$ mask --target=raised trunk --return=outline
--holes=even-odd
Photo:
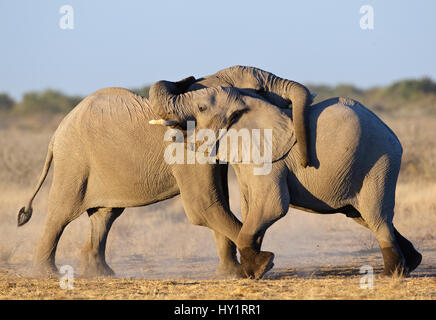
[[[308,166],[308,146],[306,126],[306,107],[312,103],[311,95],[308,89],[299,83],[276,77],[271,83],[270,91],[276,93],[284,98],[289,99],[292,103],[292,111],[295,134],[301,157],[300,162],[303,167]]]
[[[308,163],[307,138],[305,119],[305,108],[312,103],[312,98],[308,89],[299,83],[278,77],[271,73],[252,67],[236,66],[222,70],[215,75],[235,87],[244,88],[251,88],[263,92],[267,99],[279,106],[283,106],[284,102],[282,99],[292,102],[292,112],[296,139],[298,144],[301,157],[300,162],[303,167],[306,167]]]

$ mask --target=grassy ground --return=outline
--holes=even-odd
[[[436,284],[435,275],[409,278],[383,278],[375,275],[373,289],[361,288],[360,283],[361,276],[352,274],[348,268],[341,271],[349,271],[344,275],[338,275],[336,267],[333,274],[331,270],[321,270],[309,277],[301,277],[297,275],[283,274],[276,278],[270,278],[256,281],[250,280],[162,280],[102,278],[96,279],[74,279],[73,289],[61,289],[59,279],[42,280],[19,277],[13,274],[0,274],[0,299],[146,299],[182,299],[186,300],[195,299],[219,300],[294,299],[380,299],[384,300],[399,299],[436,299]]]
[[[190,225],[184,214],[179,197],[147,207],[128,209],[113,225],[107,244],[107,260],[117,274],[117,278],[83,279],[77,276],[80,272],[78,256],[87,236],[89,220],[84,214],[67,227],[58,246],[57,266],[72,265],[76,274],[73,290],[60,289],[59,279],[44,280],[32,278],[30,271],[32,255],[43,228],[51,175],[36,199],[32,220],[22,228],[16,228],[16,213],[25,203],[38,179],[45,156],[47,145],[55,125],[50,125],[43,129],[38,121],[27,120],[15,123],[0,124],[0,299],[436,299],[436,143],[434,136],[436,117],[411,116],[384,119],[397,134],[402,142],[404,150],[403,165],[397,190],[394,222],[398,230],[408,238],[423,255],[422,265],[408,278],[385,279],[378,276],[383,263],[377,243],[369,231],[342,215],[319,215],[290,210],[287,216],[275,223],[266,234],[263,248],[276,254],[275,267],[260,281],[219,279],[214,275],[218,262],[212,236],[208,229]],[[374,290],[365,290],[360,287],[361,275],[359,271],[362,265],[370,265],[375,269]],[[239,213],[239,193],[234,181],[231,186],[231,205],[234,212]]]

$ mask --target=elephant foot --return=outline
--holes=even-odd
[[[59,272],[55,264],[49,261],[45,261],[43,262],[35,262],[33,266],[32,274],[34,277],[41,278],[58,278],[59,276]]]
[[[97,277],[112,277],[116,274],[115,273],[105,262],[100,262],[95,261],[95,262],[84,265],[81,266],[81,276],[86,278]]]
[[[247,277],[253,279],[258,279],[262,278],[265,273],[271,269],[274,265],[273,260],[275,255],[271,252],[263,251],[257,252],[251,248],[245,248],[240,250],[241,256],[241,262],[242,268],[246,276]]]
[[[409,273],[416,269],[420,264],[422,260],[422,256],[419,252],[415,250],[416,251],[406,257],[406,264],[407,270]]]
[[[229,264],[220,264],[217,269],[216,271],[216,275],[220,277],[235,279],[239,279],[246,278],[245,272],[243,271],[242,266],[238,263],[231,263]]]
[[[384,270],[381,276],[407,276],[408,272],[404,259],[399,257],[395,248],[391,247],[387,247],[381,249],[384,261]]]
[[[422,260],[422,256],[414,247],[412,243],[403,236],[394,228],[395,237],[400,247],[402,253],[405,259],[405,264],[408,272],[411,272],[416,269],[421,262]]]
[[[81,266],[81,276],[86,278],[95,277],[111,277],[115,275],[115,273],[103,259],[97,255],[93,254],[89,252],[82,253]]]

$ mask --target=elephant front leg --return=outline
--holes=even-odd
[[[261,247],[264,235],[268,227],[286,214],[289,208],[289,193],[285,179],[268,179],[268,177],[263,177],[261,182],[252,184],[243,196],[248,201],[244,207],[248,210],[243,214],[244,218],[243,225],[236,241],[241,255],[241,265],[247,277],[252,278],[259,279],[274,266],[273,260],[275,255],[271,252],[265,251],[261,251]],[[255,188],[261,184],[262,188]],[[264,190],[269,190],[266,195]],[[280,183],[273,183],[278,180]]]
[[[267,251],[260,251],[259,240],[258,242],[259,237],[257,234],[245,233],[244,226],[238,238],[238,242],[241,247],[239,248],[241,259],[241,263],[242,269],[246,277],[251,278],[258,279],[262,278],[264,274],[274,267],[274,262],[273,264],[274,257],[274,253]],[[266,230],[257,230],[260,232],[264,232]]]
[[[241,229],[241,232],[238,238],[238,242],[244,248],[240,249],[242,271],[246,277],[251,278],[257,279],[262,278],[265,273],[272,269],[274,265],[273,260],[275,255],[271,252],[265,251],[260,251],[266,229],[267,228],[253,228],[258,231],[254,232],[254,234],[250,232],[244,234],[245,230]]]
[[[217,249],[220,260],[219,273],[223,272],[228,275],[244,275],[240,271],[240,265],[236,257],[236,253],[235,244],[242,225],[238,218],[231,212],[229,204],[229,195],[227,181],[227,166],[219,165],[187,165],[173,167],[173,173],[180,189],[181,197],[187,218],[194,225],[204,226],[210,228],[214,235]]]

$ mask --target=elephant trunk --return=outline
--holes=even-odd
[[[275,78],[271,83],[271,91],[276,93],[286,99],[290,100],[292,103],[292,110],[295,134],[296,140],[299,146],[300,156],[301,156],[300,161],[302,166],[305,167],[308,165],[308,146],[305,115],[306,107],[312,103],[312,98],[308,89],[304,86],[297,82],[279,78]]]
[[[312,102],[312,97],[309,90],[304,86],[297,82],[281,78],[273,74],[257,68],[240,66],[235,66],[218,72],[216,75],[231,86],[243,88],[251,88],[259,91],[263,91],[273,99],[277,96],[288,101],[292,101],[292,108],[295,136],[298,143],[301,157],[300,161],[302,166],[306,167],[308,163],[307,138],[305,119],[305,110]]]
[[[183,94],[191,84],[195,82],[195,77],[189,77],[177,82],[164,81],[164,80],[156,82],[150,89],[149,98],[150,104],[151,102],[153,112],[159,117],[166,119],[173,118],[175,117],[178,122],[183,122],[190,118],[193,114],[189,107],[191,105],[187,103],[187,98],[185,94]]]

